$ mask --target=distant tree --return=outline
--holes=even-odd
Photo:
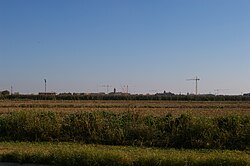
[[[3,92],[2,90],[1,95],[6,96],[10,95],[10,92],[7,90],[4,91]]]

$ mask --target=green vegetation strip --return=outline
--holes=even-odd
[[[179,117],[174,117],[169,114],[161,117],[145,116],[130,112],[126,113],[116,114],[109,112],[105,112],[93,113],[89,112],[71,113],[62,114],[53,112],[41,112],[37,113],[27,112],[18,112],[9,114],[2,114],[0,117],[0,141],[15,141],[48,142],[79,142],[91,144],[116,145],[132,145],[152,147],[171,148],[206,149],[222,149],[245,150],[250,149],[250,116],[229,116],[214,118],[210,118],[202,117],[198,118],[188,115],[182,115]]]
[[[122,165],[126,166],[133,165],[145,165],[143,166],[152,165],[240,165],[250,165],[250,155],[249,151],[209,150],[180,150],[170,149],[166,150],[162,149],[150,148],[123,146],[94,145],[90,145],[74,143],[31,143],[23,142],[19,143],[11,142],[0,142],[0,161],[3,162],[30,163],[39,164],[62,165]]]
[[[9,99],[12,100],[22,100],[20,99],[27,100],[159,100],[180,101],[248,101],[250,100],[250,96],[248,95],[243,95],[245,96],[239,95],[233,96],[229,95],[224,96],[220,95],[168,95],[97,95],[99,94],[93,95],[74,95],[70,94],[66,95],[11,95],[5,94],[7,95],[1,95],[0,93],[0,99],[3,100]]]

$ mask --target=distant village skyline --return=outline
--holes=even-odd
[[[130,93],[129,88],[129,86],[127,85],[123,85],[125,86],[120,85],[120,88],[114,87],[111,85],[98,85],[96,91],[95,90],[86,92],[82,91],[64,91],[58,92],[51,90],[47,91],[47,79],[44,79],[44,91],[35,92],[27,93],[21,93],[18,91],[13,90],[13,86],[10,87],[10,89],[1,90],[3,91],[1,92],[8,91],[7,93],[15,95],[24,94],[42,94],[40,95],[47,94],[57,95],[60,94],[71,94],[71,95],[75,94],[79,95],[80,94],[137,94],[148,95],[163,94],[182,95],[229,95],[225,93],[222,93],[229,90],[230,89],[214,89],[208,93],[199,93],[198,84],[198,82],[196,82],[194,92],[188,92],[184,93],[180,92],[179,93],[175,93],[170,90],[165,90],[161,91],[155,90],[149,90],[148,92],[144,93],[136,93],[131,91]],[[250,94],[250,93],[243,93],[243,92],[240,94],[232,94],[235,95],[246,95]],[[199,77],[195,77],[197,78],[187,80],[187,81],[191,80],[195,80]],[[107,89],[102,89],[105,88]]]

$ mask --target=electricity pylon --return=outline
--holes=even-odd
[[[107,89],[107,95],[109,91],[109,88],[113,87],[110,85],[103,85],[100,87],[106,87]]]

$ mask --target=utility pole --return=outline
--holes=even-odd
[[[12,96],[13,92],[13,87],[11,85],[11,92],[10,92]]]
[[[187,81],[195,81],[195,94],[198,95],[198,81],[200,80],[197,76],[193,79],[187,79]]]
[[[45,88],[45,94],[46,92],[46,85],[47,87],[46,83],[47,85],[47,80],[45,79],[44,78]]]

